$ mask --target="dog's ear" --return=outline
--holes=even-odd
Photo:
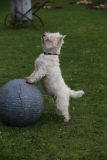
[[[62,34],[59,38],[59,43],[63,41],[63,40],[66,36],[67,35],[63,35],[62,37]]]
[[[63,40],[66,36],[67,35],[63,35]]]

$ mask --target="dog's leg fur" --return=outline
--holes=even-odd
[[[69,107],[69,100],[67,101],[68,100],[64,101],[61,101],[63,100],[59,98],[57,101],[57,105],[56,103],[57,107],[57,108],[59,112],[57,112],[61,114],[59,115],[62,115],[64,118],[64,122],[68,122],[70,118],[68,109]]]
[[[44,68],[43,64],[39,63],[41,64],[38,63],[35,63],[35,69],[33,73],[28,77],[26,79],[27,83],[33,83],[41,80],[46,74],[45,67]]]
[[[53,98],[54,103],[57,108],[57,115],[59,116],[63,116],[64,118],[64,122],[68,122],[70,120],[69,109],[69,101],[70,97],[74,98],[78,98],[82,96],[84,93],[84,92],[80,90],[81,91],[77,91],[71,90],[69,87],[69,91],[71,92],[67,93],[69,94],[65,93],[66,96],[64,96],[64,94],[58,96]]]
[[[54,103],[57,108],[57,115],[59,116],[63,116],[64,118],[64,122],[68,122],[70,118],[68,109],[69,107],[69,97],[68,96],[66,97],[62,97],[59,95],[58,97],[54,99]]]

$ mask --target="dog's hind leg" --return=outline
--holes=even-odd
[[[57,108],[57,114],[59,117],[63,116],[61,111]]]
[[[57,112],[58,116],[63,116],[64,118],[64,122],[68,122],[70,120],[69,109],[68,111],[69,105],[69,98],[65,98],[67,99],[61,97],[57,97],[57,98],[54,103],[55,103],[55,104],[57,108]]]

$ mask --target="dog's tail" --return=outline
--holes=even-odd
[[[81,97],[84,93],[84,91],[80,90],[78,91],[70,90],[70,96],[73,98],[77,98]]]

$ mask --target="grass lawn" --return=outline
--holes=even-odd
[[[107,160],[107,82],[106,84],[107,78],[107,10],[93,10],[87,9],[85,5],[68,5],[69,0],[63,0],[59,2],[56,0],[53,6],[63,6],[63,9],[49,10],[40,10],[38,14],[43,20],[45,24],[44,28],[38,20],[35,29],[31,26],[24,26],[20,28],[14,27],[16,28],[7,29],[4,24],[4,20],[9,11],[8,4],[4,1],[0,2],[0,75],[0,88],[7,82],[16,78],[23,78],[29,76],[33,70],[34,65],[34,61],[42,51],[40,37],[45,32],[59,32],[62,34],[67,35],[65,42],[62,48],[60,58],[60,64],[63,77],[70,88],[77,90],[81,89],[85,91],[85,95],[79,99],[71,99],[70,104],[70,109],[71,119],[69,123],[65,124],[63,123],[63,119],[57,117],[54,106],[50,97],[45,94],[39,83],[37,84],[40,88],[44,96],[45,102],[45,109],[39,121],[34,124],[27,127],[14,127],[6,126],[0,119],[0,159],[3,160]]]

